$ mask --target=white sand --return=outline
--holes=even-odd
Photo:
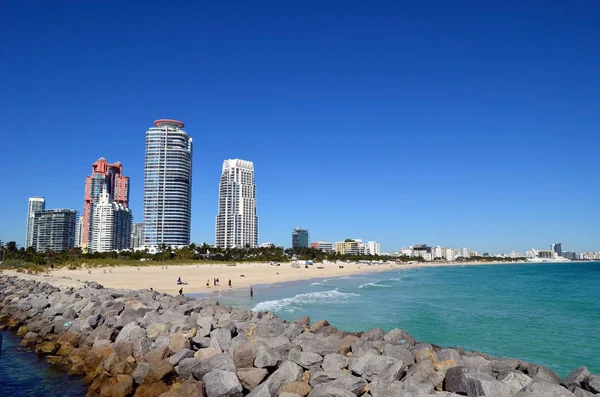
[[[232,288],[248,288],[252,285],[263,284],[320,278],[339,277],[352,274],[424,267],[437,267],[473,265],[481,265],[481,263],[418,263],[407,265],[361,265],[345,263],[341,269],[338,264],[329,263],[325,264],[316,263],[308,267],[292,268],[289,263],[283,263],[279,266],[272,266],[267,263],[246,263],[233,266],[222,264],[161,265],[145,266],[136,267],[132,266],[97,268],[78,270],[59,269],[50,272],[50,276],[38,276],[26,275],[12,271],[4,271],[5,274],[17,275],[26,278],[40,280],[59,287],[80,287],[82,281],[96,281],[106,287],[129,289],[145,289],[152,288],[157,291],[176,295],[183,286],[183,293],[208,293],[216,291],[229,289],[228,284],[230,278],[232,282]],[[175,284],[179,276],[187,284],[182,286]],[[219,278],[220,286],[213,286],[213,278]],[[208,280],[210,287],[205,286]]]

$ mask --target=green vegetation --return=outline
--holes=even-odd
[[[339,255],[335,253],[327,254],[314,248],[283,249],[282,247],[262,248],[246,248],[224,249],[213,247],[205,243],[201,245],[191,244],[185,247],[176,249],[166,246],[161,247],[161,252],[152,254],[145,250],[138,251],[128,250],[103,253],[85,253],[79,248],[75,248],[62,252],[48,251],[44,253],[37,252],[32,248],[19,248],[15,242],[9,242],[4,244],[0,240],[0,260],[5,260],[0,267],[12,269],[19,268],[25,268],[37,271],[44,271],[50,268],[65,267],[71,269],[111,266],[146,266],[170,264],[209,264],[231,262],[288,262],[295,257],[299,260],[311,260],[315,262],[343,260],[348,261],[383,260],[422,261],[422,258],[418,258],[365,255]]]

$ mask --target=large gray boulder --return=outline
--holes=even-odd
[[[516,397],[574,397],[573,393],[567,389],[557,384],[551,382],[539,381],[535,380],[519,392],[513,395]]]
[[[600,393],[600,376],[596,375],[589,375],[584,379],[583,384],[584,388],[589,391],[595,393]]]
[[[144,383],[146,378],[147,377],[149,372],[153,365],[147,362],[140,362],[136,367],[132,374],[132,376],[136,384],[140,385]]]
[[[333,387],[324,385],[319,385],[311,390],[307,397],[355,397],[355,394],[343,389]]]
[[[204,382],[203,377],[209,372],[215,369],[231,372],[235,372],[235,366],[232,358],[226,353],[214,355],[204,360],[200,361],[200,364],[192,368],[192,374],[195,379],[199,380]]]
[[[263,323],[259,323],[254,330],[253,335],[260,337],[276,337],[284,334],[285,330],[286,332],[287,325],[276,321],[270,321]]]
[[[354,373],[368,380],[372,380],[373,376],[378,375],[389,366],[397,362],[397,360],[387,356],[381,356],[369,353],[357,358],[352,358],[348,369]]]
[[[527,367],[526,373],[534,380],[552,383],[559,384],[563,382],[562,378],[549,368],[541,365],[536,364],[532,364]]]
[[[172,356],[168,360],[170,364],[176,366],[184,359],[189,358],[194,356],[194,351],[190,350],[191,349],[184,348]]]
[[[496,373],[503,373],[503,372],[516,370],[520,367],[522,363],[520,360],[512,359],[497,359],[491,361],[492,371]],[[438,359],[439,357],[439,351],[438,353]]]
[[[498,374],[497,380],[512,387],[513,391],[517,392],[521,390],[532,382],[532,379],[528,376],[519,371],[514,370],[505,372]]]
[[[248,396],[251,397],[268,397],[275,396],[280,387],[301,379],[303,371],[301,367],[290,361],[286,361],[280,365],[278,369],[267,378],[268,379],[254,389]]]
[[[217,340],[222,351],[226,351],[229,347],[231,343],[232,339],[231,333],[229,329],[223,328],[218,328],[213,330],[210,334],[211,338]]]
[[[344,390],[349,391],[355,395],[360,395],[367,384],[367,382],[362,378],[358,377],[348,374],[343,374],[343,375],[334,380],[315,386],[316,387],[331,387]]]
[[[262,368],[273,367],[277,365],[282,359],[280,354],[274,350],[264,345],[259,345],[255,351],[255,355],[254,366],[258,368]]]
[[[115,342],[126,341],[135,341],[146,337],[146,331],[134,322],[130,322],[123,327],[116,338]]]
[[[386,335],[384,330],[379,328],[375,328],[367,331],[362,334],[360,338],[361,340],[372,341],[382,341],[384,340],[384,336]]]
[[[328,383],[339,378],[340,377],[345,375],[348,373],[341,371],[334,371],[330,372],[322,371],[318,371],[311,375],[309,383],[312,388],[320,384]]]
[[[581,367],[572,371],[567,377],[563,383],[568,387],[572,386],[576,386],[581,387],[586,377],[591,375],[589,371],[586,367]]]
[[[377,378],[369,384],[369,391],[372,397],[395,397],[403,393],[404,386],[402,382],[396,381],[387,382]]]
[[[490,397],[504,397],[512,395],[513,390],[511,386],[500,382],[486,373],[475,372],[473,373],[468,373],[465,375],[467,394],[470,397],[477,397],[481,396]]]
[[[434,370],[430,361],[423,361],[409,368],[403,382],[407,382],[409,381],[414,384],[417,383],[426,385],[433,388],[442,383],[443,379],[444,379],[442,375]]]
[[[452,360],[458,363],[460,362],[461,358],[460,354],[456,350],[448,348],[445,348],[440,350],[436,352],[438,359],[438,361],[442,362],[445,361]]]
[[[390,365],[380,373],[378,377],[380,381],[387,382],[399,381],[406,373],[407,369],[407,364],[401,361],[396,362]]]
[[[288,358],[291,361],[305,368],[308,368],[320,363],[323,361],[323,357],[315,353],[307,352],[303,352],[299,349],[295,348],[289,351]]]
[[[389,343],[393,345],[398,345],[410,347],[416,344],[415,338],[407,332],[403,330],[395,328],[390,331],[384,336],[384,340]]]
[[[467,390],[466,375],[469,373],[476,372],[476,370],[472,368],[462,366],[458,366],[447,369],[443,385],[444,390],[448,391],[462,394],[466,394]]]
[[[242,397],[243,388],[238,379],[235,373],[217,369],[214,369],[206,374],[203,381],[206,391],[207,397]]]
[[[350,358],[341,355],[336,353],[331,353],[333,354],[328,354],[324,356],[321,366],[324,371],[339,371],[342,369],[347,367],[350,363]]]
[[[236,373],[241,383],[244,388],[251,391],[255,388],[267,377],[268,373],[267,369],[251,368],[241,368],[243,369],[238,369]]]
[[[326,337],[322,338],[321,337],[309,340],[303,343],[295,343],[299,338],[294,339],[294,344],[301,346],[304,352],[310,352],[318,354],[322,356],[333,353],[338,353],[340,350],[340,337],[336,335]],[[301,335],[305,335],[306,333]]]
[[[411,351],[406,348],[402,346],[395,346],[390,344],[386,344],[383,350],[383,354],[387,356],[391,357],[404,362],[408,365],[415,365],[415,359],[414,355]]]

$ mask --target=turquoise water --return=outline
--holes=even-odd
[[[19,338],[14,334],[7,332],[1,332],[2,338],[2,347],[0,353],[0,396],[37,397],[41,396],[50,397],[81,397],[86,395],[86,388],[81,377],[70,377],[63,371],[52,367],[43,359],[38,357],[32,350],[19,347]]]
[[[307,314],[313,320],[326,319],[333,325],[341,329],[355,331],[378,327],[388,330],[397,327],[407,330],[419,340],[444,346],[449,346],[481,351],[496,356],[517,358],[549,366],[563,377],[579,366],[586,366],[594,373],[600,374],[600,361],[598,357],[600,326],[600,262],[589,263],[493,265],[402,270],[398,268],[392,271],[345,277],[256,286],[254,299],[250,301],[247,291],[235,291],[219,298],[223,304],[274,312],[284,319],[291,320]]]

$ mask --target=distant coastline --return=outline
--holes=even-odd
[[[206,294],[233,289],[244,288],[259,284],[269,284],[326,277],[340,277],[353,274],[436,267],[481,266],[539,264],[535,262],[472,261],[466,262],[422,262],[402,264],[378,264],[370,265],[351,263],[317,263],[307,266],[293,267],[288,263],[281,263],[278,267],[267,263],[254,262],[250,263],[208,264],[192,263],[184,265],[166,263],[162,265],[150,266],[117,266],[86,268],[71,270],[60,268],[41,275],[50,285],[80,288],[84,281],[95,281],[109,288],[140,289],[153,289],[162,293],[177,294],[182,287],[183,293]],[[28,278],[28,274],[14,270],[3,270],[3,273]],[[176,282],[179,277],[185,284],[179,286]],[[219,279],[219,285],[214,285],[214,279]],[[233,286],[227,285],[230,279]]]

